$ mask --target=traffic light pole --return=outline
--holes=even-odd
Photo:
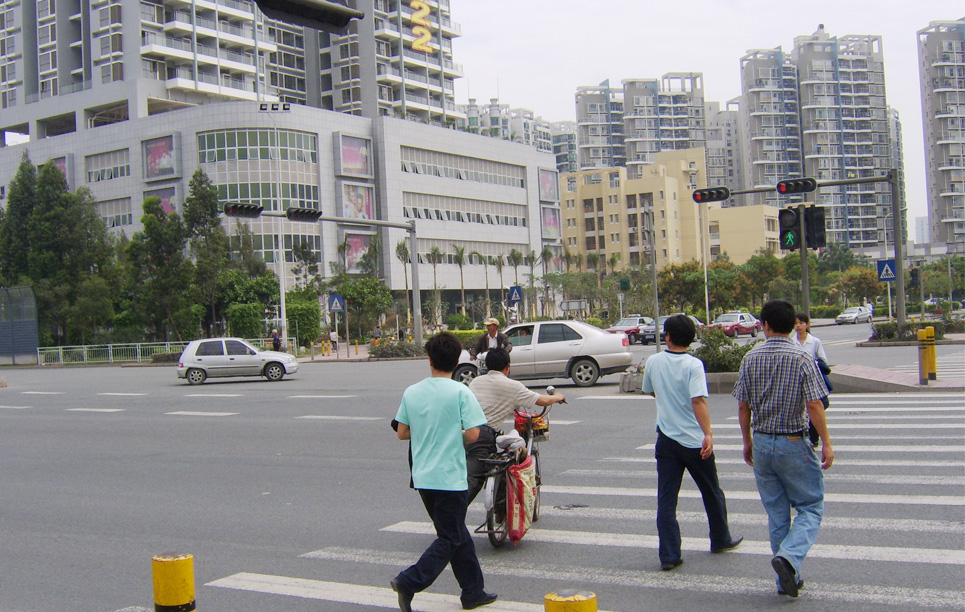
[[[414,321],[413,322],[413,341],[417,346],[421,346],[423,342],[422,316],[417,244],[416,225],[414,220],[407,223],[401,223],[379,220],[349,220],[343,217],[329,216],[319,216],[317,220],[321,222],[333,222],[345,225],[374,226],[403,229],[408,232],[410,243],[410,255],[413,259],[412,266],[412,303]],[[262,213],[263,216],[286,217],[286,212],[267,211]]]
[[[809,270],[808,260],[809,250],[806,245],[806,225],[805,214],[806,204],[801,202],[798,206],[798,213],[800,232],[802,239],[801,250],[801,287],[802,291],[801,302],[801,311],[810,317],[810,310],[809,301],[810,293]]]

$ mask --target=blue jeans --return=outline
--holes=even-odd
[[[705,460],[700,457],[701,448],[686,448],[658,430],[658,436],[655,448],[658,476],[658,506],[656,519],[659,538],[659,555],[661,562],[675,562],[681,559],[681,537],[676,515],[677,503],[684,470],[688,471],[701,493],[710,528],[711,548],[729,544],[732,538],[729,531],[725,497],[719,486],[714,454]]]
[[[461,599],[463,603],[475,601],[484,596],[484,580],[472,539],[465,522],[468,502],[466,491],[448,491],[420,489],[419,493],[436,530],[437,537],[416,563],[398,574],[396,579],[403,588],[413,593],[420,592],[429,587],[450,563],[461,590]]]
[[[795,579],[800,580],[800,568],[807,553],[816,541],[824,509],[824,482],[820,463],[811,447],[806,433],[792,437],[753,432],[753,453],[755,478],[762,503],[768,516],[771,548],[774,555],[787,559],[795,570]],[[792,524],[790,512],[791,507],[798,512]]]

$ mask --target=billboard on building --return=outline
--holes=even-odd
[[[559,239],[561,236],[561,217],[559,209],[545,206],[541,208],[542,226],[542,237],[545,239]]]
[[[142,141],[142,163],[143,179],[147,181],[160,180],[180,176],[180,157],[178,149],[179,139],[176,134],[172,134],[148,140]]]
[[[367,220],[375,218],[374,213],[374,187],[365,184],[344,182],[341,184],[340,197],[340,211],[339,216],[349,219]]]
[[[346,232],[344,235],[344,242],[346,246],[345,264],[347,273],[361,273],[360,265],[362,257],[367,253],[371,245],[373,235],[369,233],[356,233]]]
[[[541,168],[538,169],[539,177],[539,197],[541,201],[554,202],[559,202],[558,181],[558,175],[556,171]]]
[[[175,200],[176,190],[174,186],[152,190],[143,192],[144,198],[153,197],[151,196],[160,198],[162,210],[168,215],[174,212],[177,212],[177,208]]]
[[[341,175],[350,175],[362,177],[373,177],[372,156],[372,144],[370,139],[338,133],[334,133],[336,174]]]

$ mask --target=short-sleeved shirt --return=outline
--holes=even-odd
[[[518,408],[523,408],[527,409],[533,407],[541,394],[529,389],[520,382],[509,378],[499,371],[489,371],[486,375],[475,377],[470,383],[469,388],[475,396],[484,411],[488,425],[494,429],[499,430],[502,423]]]
[[[806,353],[810,354],[814,360],[820,359],[826,362],[828,361],[827,356],[823,348],[823,345],[819,339],[808,333],[804,342],[802,344],[797,336],[797,332],[792,332],[790,337],[797,345],[802,347]]]
[[[704,434],[694,414],[692,399],[698,397],[708,397],[708,391],[703,363],[698,359],[686,352],[663,351],[648,358],[645,363],[642,387],[644,393],[654,393],[657,406],[657,418],[656,425],[660,432],[687,448],[701,448],[704,438]]]
[[[463,491],[468,489],[466,458],[463,431],[483,425],[486,419],[473,393],[463,384],[448,378],[430,377],[408,387],[404,393],[396,418],[398,422],[405,424],[410,428],[413,486],[417,489],[452,491]]]
[[[751,408],[751,429],[769,434],[786,434],[804,431],[808,426],[806,403],[827,396],[828,392],[814,359],[789,337],[775,334],[746,354],[741,364],[737,382],[732,394],[739,402],[749,404]]]

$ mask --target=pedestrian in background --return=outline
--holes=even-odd
[[[499,331],[499,321],[494,318],[488,318],[485,322],[486,332],[479,337],[476,342],[470,350],[470,356],[474,359],[480,354],[485,352],[492,348],[500,348],[505,349],[508,353],[512,351],[512,344],[506,334]]]
[[[332,353],[337,355],[338,345],[339,338],[337,333],[334,329],[330,331],[329,338],[330,340]]]
[[[274,351],[281,351],[281,340],[277,329],[272,329],[272,346]]]
[[[796,321],[794,306],[785,300],[771,300],[763,306],[760,315],[766,340],[744,356],[733,393],[738,402],[744,461],[753,468],[758,491],[768,517],[770,541],[773,557],[770,564],[776,573],[779,594],[797,597],[804,583],[801,577],[801,566],[808,552],[816,541],[824,510],[824,484],[822,471],[831,468],[834,456],[821,399],[828,394],[814,360],[789,338]],[[822,442],[820,463],[806,437],[809,420],[814,423]],[[791,522],[791,508],[798,512]]]
[[[688,471],[701,493],[710,529],[710,551],[716,553],[736,548],[744,538],[732,538],[729,530],[725,497],[719,485],[713,449],[713,435],[707,401],[708,391],[703,363],[686,351],[697,335],[695,325],[686,315],[673,315],[664,324],[666,351],[657,353],[646,360],[641,390],[655,397],[657,408],[655,453],[658,476],[657,524],[659,539],[659,555],[662,570],[670,571],[682,564],[680,529],[675,515],[684,470]]]
[[[377,324],[374,331],[374,336],[375,344],[379,344],[381,340],[382,336],[382,331],[380,325]]]
[[[465,445],[477,441],[480,427],[486,423],[486,418],[476,398],[466,385],[452,380],[451,375],[458,362],[462,347],[456,336],[444,332],[431,337],[424,347],[429,359],[431,376],[407,388],[395,419],[398,423],[397,436],[400,440],[410,440],[412,480],[433,523],[436,538],[415,564],[402,571],[389,584],[397,594],[400,610],[410,612],[413,595],[428,588],[450,563],[460,589],[463,609],[472,609],[495,602],[497,595],[484,592],[484,580],[471,536],[466,525],[467,498],[467,474]]]
[[[795,327],[791,337],[798,344],[814,359],[817,364],[823,380],[829,392],[833,390],[827,375],[831,372],[826,353],[820,340],[810,333],[810,317],[804,313],[797,313]],[[820,438],[813,424],[809,422],[809,438],[812,446],[817,446]],[[829,406],[829,396],[825,395],[821,400],[825,411]]]

